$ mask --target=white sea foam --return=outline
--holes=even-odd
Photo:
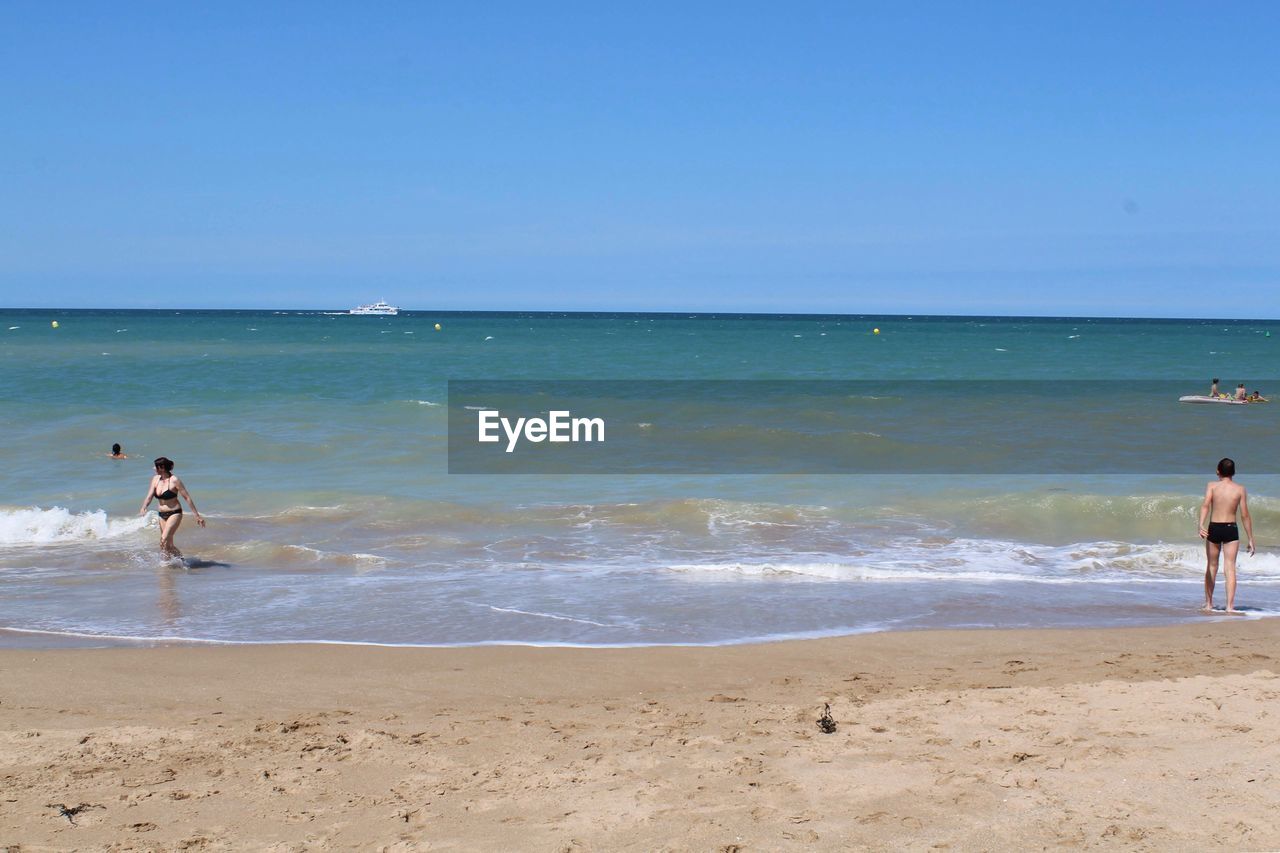
[[[827,563],[779,562],[752,563],[728,562],[718,563],[675,565],[668,567],[671,571],[688,573],[731,574],[747,577],[793,576],[806,578],[839,581],[953,582],[1018,582],[1057,585],[1084,583],[1101,584],[1177,582],[1175,578],[1097,578],[1040,576],[1028,573],[989,571],[935,571],[924,568],[905,566],[896,567],[834,562]],[[1200,581],[1184,579],[1188,583]]]
[[[86,639],[115,643],[239,645],[250,646],[289,645],[360,646],[379,648],[452,648],[497,647],[594,649],[622,649],[664,647],[683,648],[712,648],[790,640],[817,639],[887,631],[904,620],[892,619],[858,625],[838,626],[828,629],[763,634],[700,642],[630,642],[596,643],[560,641],[536,641],[490,640],[467,642],[391,642],[296,638],[262,640],[256,639],[219,639],[178,636],[147,636],[67,630],[38,629],[0,625],[0,631],[16,634]]]
[[[147,636],[90,632],[67,629],[63,630],[41,629],[10,626],[0,626],[0,631],[27,635],[48,636],[130,643],[142,643],[147,644],[158,643],[197,644],[219,645],[262,644],[253,642],[223,640],[177,636]]]
[[[585,619],[535,611],[529,611],[512,608],[505,608],[480,603],[468,602],[474,606],[488,609],[495,612],[522,615],[561,621],[566,621],[606,628],[617,627],[625,627]]]
[[[341,504],[332,506],[310,505],[294,505],[276,512],[263,515],[248,515],[242,517],[248,519],[309,519],[315,516],[334,517],[346,515],[352,511],[350,507]]]
[[[1199,547],[1163,544],[1137,545],[1114,542],[1080,543],[1064,546],[1050,546],[989,540],[956,540],[947,542],[906,544],[849,558],[815,556],[807,559],[731,560],[670,565],[668,571],[712,577],[718,575],[767,578],[788,577],[838,581],[957,582],[1016,582],[1057,585],[1082,584],[1202,583],[1204,557]],[[1242,554],[1238,561],[1240,573],[1251,584],[1280,584],[1280,554],[1260,553],[1253,556]]]
[[[282,545],[266,545],[266,548],[281,557],[292,557],[315,561],[341,564],[370,564],[375,567],[383,567],[386,563],[386,559],[377,555],[360,552],[346,552],[326,550],[306,545],[296,544],[286,544]],[[263,543],[243,543],[241,548],[251,553],[256,549],[263,549]]]
[[[49,508],[31,507],[0,509],[0,545],[35,545],[113,539],[140,531],[150,524],[151,516],[128,518],[109,518],[103,510],[75,513],[60,507]]]

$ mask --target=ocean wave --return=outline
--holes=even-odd
[[[515,648],[568,649],[700,648],[712,648],[795,640],[819,639],[881,632],[890,630],[908,619],[886,619],[855,625],[844,625],[815,630],[782,631],[764,634],[752,634],[725,639],[696,642],[691,641],[577,642],[565,640],[517,640],[505,639],[447,642],[396,642],[368,640],[322,639],[299,637],[276,639],[259,639],[247,638],[225,639],[162,635],[148,636],[67,629],[39,629],[0,625],[0,634],[30,635],[89,640],[130,645],[141,644],[272,646],[276,645],[349,646],[379,648],[440,649],[498,647]],[[1257,610],[1255,618],[1273,614]]]
[[[25,508],[0,508],[0,545],[38,545],[114,539],[136,533],[152,524],[152,517],[109,518],[104,510],[75,513],[61,507],[44,508],[29,507]]]
[[[0,631],[14,634],[57,637],[72,639],[83,639],[130,644],[153,644],[157,643],[172,644],[224,645],[251,645],[266,644],[245,641],[225,640],[180,636],[159,635],[149,636],[87,631],[68,629],[41,629],[5,625],[0,627]]]
[[[1141,578],[1097,578],[1040,576],[1028,573],[989,571],[943,571],[914,567],[885,567],[840,563],[748,563],[730,562],[725,563],[691,564],[671,566],[670,570],[675,572],[725,574],[765,578],[773,576],[790,576],[837,581],[956,582],[1015,582],[1049,584],[1170,582],[1177,579]]]
[[[231,563],[239,563],[278,568],[289,568],[315,566],[342,567],[369,570],[379,569],[387,565],[387,559],[375,554],[324,549],[308,545],[251,540],[207,548],[204,552],[208,558]]]
[[[184,550],[198,545],[201,558],[266,567],[346,567],[360,571],[412,567],[519,563],[524,568],[574,571],[681,571],[877,580],[913,577],[968,579],[1038,578],[1046,582],[1071,582],[1075,578],[1187,578],[1203,571],[1203,546],[1194,534],[1199,500],[1177,495],[1113,496],[1053,492],[984,496],[942,495],[873,508],[696,497],[592,503],[475,504],[325,496],[333,505],[298,504],[267,514],[220,515],[210,531],[183,530]],[[113,517],[101,510],[77,513],[61,508],[0,508],[0,547],[20,548],[78,542],[99,561],[117,561],[152,537],[129,538],[155,527],[155,517]],[[1262,554],[1239,557],[1246,578],[1280,580],[1280,558],[1264,539]],[[1253,498],[1255,528],[1262,531],[1280,528],[1280,500]]]
[[[542,618],[558,621],[564,621],[606,628],[624,628],[629,626],[604,623],[587,619],[537,611],[531,611],[514,608],[506,608],[475,602],[466,602],[476,607],[489,610],[493,612]]]
[[[1077,543],[1065,546],[1028,545],[1024,543],[961,539],[948,541],[891,543],[885,548],[848,560],[829,555],[824,559],[731,560],[668,565],[667,570],[691,575],[810,579],[835,581],[960,582],[1018,582],[1048,584],[1202,583],[1205,555],[1198,547],[1159,543],[1145,546],[1114,542]],[[1253,556],[1242,554],[1238,562],[1240,573],[1249,583],[1280,584],[1280,553],[1259,553]]]
[[[954,494],[905,502],[889,510],[957,523],[991,538],[1026,538],[1044,541],[1070,541],[1091,537],[1120,540],[1186,539],[1195,543],[1201,495],[1151,494],[1115,495],[1061,491],[1041,491],[986,495]],[[1250,507],[1255,529],[1263,531],[1280,529],[1280,500],[1265,496],[1250,497]]]
[[[609,528],[621,533],[658,534],[669,531],[720,532],[758,528],[800,528],[824,526],[833,522],[827,507],[713,498],[686,498],[590,503],[471,504],[448,501],[418,501],[370,497],[356,501],[317,506],[295,505],[265,514],[221,517],[219,523],[260,522],[296,525],[319,521],[327,525],[372,526],[386,537],[437,537],[441,535],[489,535],[496,529],[517,528],[532,535],[539,533],[552,536],[571,531]]]
[[[879,506],[785,502],[707,497],[691,497],[605,502],[470,503],[366,497],[283,506],[273,512],[219,516],[219,527],[247,525],[246,538],[275,539],[268,531],[274,526],[323,527],[327,537],[340,528],[356,535],[363,530],[389,540],[426,536],[438,544],[440,536],[487,541],[495,531],[516,531],[524,535],[555,537],[592,531],[612,540],[636,535],[648,541],[679,540],[682,546],[715,542],[731,547],[734,538],[789,537],[793,546],[804,550],[806,536],[872,547],[897,537],[937,535],[944,543],[963,536],[1000,543],[1023,542],[1067,546],[1079,542],[1182,542],[1199,547],[1195,534],[1200,498],[1187,495],[1139,495],[1117,496],[1052,491],[994,495],[951,493],[899,499]],[[0,513],[0,544],[8,540],[2,527],[26,524],[50,531],[71,524],[65,510],[25,509]],[[1280,530],[1280,501],[1265,496],[1250,499],[1257,531]],[[145,520],[108,519],[100,512],[74,516],[85,531],[106,525],[109,531],[100,535],[116,535],[146,524]],[[300,531],[290,536],[292,542],[314,538]],[[21,541],[39,541],[34,534],[23,534]],[[34,525],[30,513],[44,513]]]
[[[276,520],[289,522],[312,519],[317,517],[334,519],[353,518],[357,517],[362,513],[361,508],[341,504],[336,505],[293,505],[269,514],[237,517],[228,517],[228,520]]]
[[[796,505],[703,498],[681,499],[577,506],[574,518],[581,523],[600,523],[659,531],[664,529],[717,531],[763,527],[799,528],[824,522],[825,508]]]

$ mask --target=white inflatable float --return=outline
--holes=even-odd
[[[1247,405],[1248,401],[1202,395],[1187,395],[1179,398],[1179,402],[1184,403],[1210,404],[1233,405],[1240,406]]]

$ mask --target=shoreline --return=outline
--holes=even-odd
[[[1204,624],[1227,623],[1263,621],[1280,617],[1280,613],[1246,605],[1234,613],[1227,613],[1223,607],[1216,607],[1211,614],[1197,609],[1169,622],[1133,624],[1048,625],[1039,627],[982,625],[969,627],[939,626],[916,626],[904,628],[870,628],[832,633],[814,631],[707,642],[633,643],[579,643],[552,641],[514,641],[500,640],[463,643],[402,643],[350,640],[229,640],[181,637],[147,637],[97,634],[71,631],[0,627],[0,653],[17,650],[34,651],[134,649],[161,649],[250,647],[343,647],[398,650],[444,651],[474,649],[532,649],[598,651],[686,649],[714,649],[794,643],[833,641],[884,634],[945,632],[1092,631],[1161,629]],[[26,637],[34,642],[47,641],[49,645],[20,643]]]
[[[1056,843],[1227,849],[1280,847],[1280,812],[1273,771],[1280,749],[1269,736],[1268,701],[1280,695],[1280,621],[1248,619],[1138,628],[901,631],[751,645],[614,649],[513,647],[405,648],[324,645],[182,646],[52,650],[0,649],[0,774],[9,793],[0,807],[0,839],[25,845],[292,849],[388,845],[396,849],[805,849],[850,846],[972,849]],[[823,735],[816,722],[828,703],[838,730]],[[81,805],[73,823],[50,804]]]

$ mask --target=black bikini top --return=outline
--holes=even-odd
[[[176,498],[177,496],[176,492],[171,488],[163,492],[155,492],[155,497],[160,500],[171,500]],[[172,476],[168,479],[172,480]]]

